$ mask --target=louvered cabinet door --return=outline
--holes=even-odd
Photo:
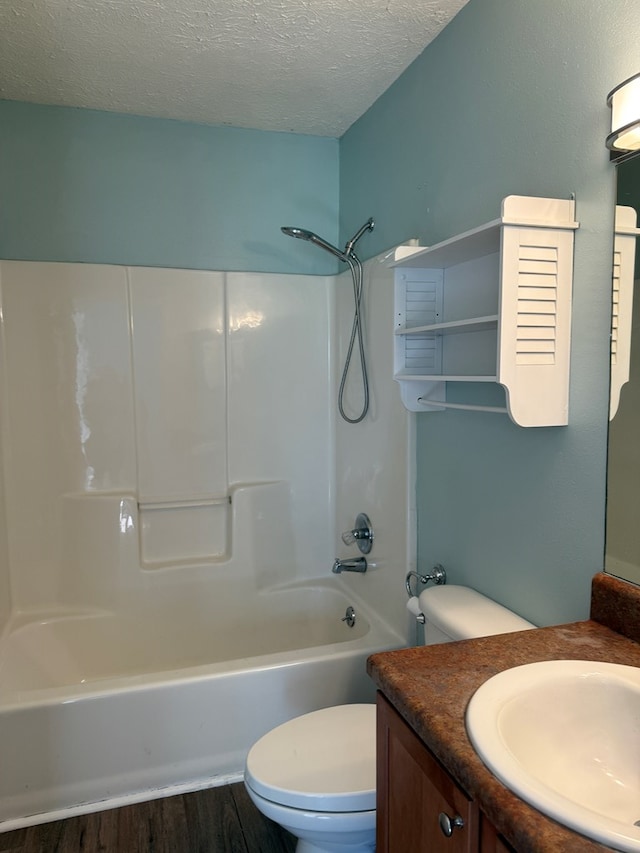
[[[500,328],[497,373],[498,382],[509,389],[510,412],[513,419],[523,426],[564,425],[568,420],[568,399],[573,251],[573,231],[547,228],[526,228],[519,226],[503,226],[501,262],[501,283]]]

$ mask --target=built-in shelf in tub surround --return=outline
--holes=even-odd
[[[368,672],[379,689],[451,775],[518,853],[594,853],[609,849],[556,823],[525,803],[503,786],[481,761],[467,737],[464,714],[469,700],[480,685],[497,673],[515,666],[542,660],[569,659],[599,660],[640,666],[640,588],[600,573],[593,578],[591,619],[581,622],[435,646],[425,646],[372,655],[368,661]]]

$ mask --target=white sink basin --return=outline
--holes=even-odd
[[[506,786],[524,800],[560,823],[602,843],[623,851],[640,851],[640,668],[614,664],[576,660],[533,663],[504,671],[485,682],[474,694],[467,709],[466,724],[470,739],[483,761]]]

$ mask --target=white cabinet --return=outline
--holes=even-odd
[[[434,411],[451,408],[506,412],[520,426],[555,426],[568,424],[568,400],[573,252],[575,200],[509,196],[503,200],[500,218],[426,249],[403,245],[396,250],[392,264],[395,269],[395,334],[394,377],[400,384],[403,403],[410,411]],[[460,383],[497,383],[505,388],[506,406],[491,406],[447,401],[447,384]]]

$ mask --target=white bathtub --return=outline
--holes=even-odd
[[[322,707],[345,702],[373,701],[374,689],[364,670],[368,654],[402,645],[402,638],[382,625],[331,578],[311,585],[300,585],[239,600],[218,613],[196,596],[165,604],[157,602],[129,616],[95,612],[22,619],[5,635],[0,652],[0,831],[78,813],[227,782],[239,778],[247,750],[258,737],[286,719]],[[350,628],[342,619],[349,604],[356,609],[356,625]]]

